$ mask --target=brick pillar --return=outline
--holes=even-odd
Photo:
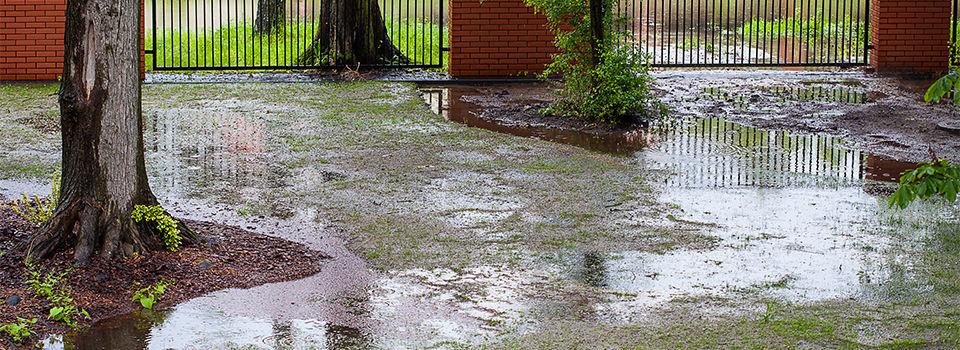
[[[55,81],[62,74],[63,68],[64,45],[63,41],[65,20],[66,0],[0,0],[0,81]],[[143,6],[141,6],[141,24],[140,54],[141,73],[144,67],[143,46]]]
[[[556,52],[553,42],[553,36],[546,27],[546,20],[544,16],[533,13],[533,8],[527,7],[523,0],[450,0],[450,74],[456,77],[513,77],[526,73],[540,73],[551,60],[550,55]]]
[[[870,53],[870,61],[879,73],[917,73],[924,74],[945,72],[948,68],[949,46],[949,34],[951,11],[951,0],[918,0],[914,1],[892,0],[871,0],[871,42],[874,47]]]
[[[11,80],[33,81],[38,80],[55,80],[62,74],[64,19],[64,12],[66,8],[66,0],[3,0],[0,4],[0,81]]]

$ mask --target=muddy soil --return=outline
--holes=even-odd
[[[298,243],[247,231],[237,227],[185,219],[186,224],[204,238],[204,242],[182,247],[178,252],[161,251],[148,256],[76,265],[68,251],[36,263],[43,273],[69,271],[61,282],[68,286],[77,306],[87,311],[91,318],[78,317],[78,327],[86,327],[100,320],[137,310],[140,306],[131,299],[136,290],[155,284],[162,279],[172,282],[153,309],[163,309],[213,291],[229,288],[248,288],[264,284],[298,279],[317,273],[327,256]],[[64,324],[48,319],[48,311],[52,306],[46,299],[35,296],[33,290],[24,282],[28,268],[11,248],[28,237],[37,227],[20,216],[12,209],[13,202],[4,200],[0,206],[0,251],[7,252],[0,257],[0,296],[3,302],[0,306],[0,324],[17,323],[17,317],[39,320],[30,328],[37,333],[19,345],[4,333],[0,339],[0,348],[29,347],[52,333],[61,333],[70,331]]]
[[[757,71],[696,71],[670,70],[656,73],[655,92],[676,116],[697,118],[720,117],[752,127],[836,136],[854,142],[859,149],[899,161],[918,162],[930,159],[928,148],[934,151],[938,157],[960,162],[960,136],[938,128],[937,124],[943,121],[960,120],[958,107],[944,104],[930,104],[922,102],[922,94],[933,80],[904,80],[900,78],[882,77],[853,71],[831,72]],[[543,127],[575,131],[601,138],[609,138],[634,132],[638,126],[633,123],[624,126],[600,125],[574,119],[545,116],[538,112],[557,97],[546,84],[505,84],[492,87],[458,85],[445,87],[461,91],[460,100],[478,106],[482,111],[477,113],[479,118],[514,127]]]
[[[857,147],[871,153],[899,160],[916,162],[930,160],[928,148],[933,150],[938,157],[960,162],[960,136],[936,128],[939,122],[960,119],[960,108],[944,104],[929,104],[922,101],[923,92],[933,81],[879,76],[853,71],[827,72],[757,71],[728,70],[724,71],[667,71],[658,73],[656,86],[666,102],[680,115],[701,117],[722,115],[734,121],[761,128],[780,129],[837,136],[856,143]]]

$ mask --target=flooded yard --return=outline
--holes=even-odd
[[[839,116],[858,112],[899,97],[874,80],[815,73],[791,81],[759,74],[743,86],[730,79],[687,82],[683,76],[661,76],[663,98],[679,117],[676,123],[643,129],[597,133],[485,116],[492,108],[541,104],[550,91],[542,86],[424,86],[386,82],[338,83],[145,85],[143,101],[148,172],[154,192],[176,217],[222,223],[297,242],[330,255],[316,275],[300,280],[215,292],[165,310],[137,312],[103,320],[87,330],[46,339],[46,348],[98,349],[121,348],[540,348],[891,347],[920,346],[948,348],[960,345],[960,239],[960,207],[939,201],[918,202],[901,212],[886,207],[899,173],[921,160],[889,142],[871,146],[864,135],[843,135]],[[42,193],[59,160],[59,134],[37,126],[56,109],[54,86],[17,86],[3,91],[11,97],[0,104],[1,194],[9,199],[25,193]],[[908,144],[896,134],[879,140]],[[788,127],[787,119],[807,122]]]

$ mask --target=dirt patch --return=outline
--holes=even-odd
[[[71,271],[64,279],[71,289],[77,305],[88,312],[92,318],[80,320],[79,327],[88,326],[99,320],[134,311],[140,306],[130,300],[136,290],[154,284],[163,278],[174,281],[155,308],[165,308],[210,292],[227,288],[247,288],[264,284],[298,279],[319,272],[325,254],[308,249],[304,245],[247,231],[237,227],[190,220],[183,221],[199,235],[206,238],[206,242],[183,247],[177,252],[162,251],[146,256],[76,266],[69,253],[61,253],[50,259],[38,263],[44,270]],[[24,282],[27,269],[21,258],[5,253],[0,259],[0,295],[3,299],[0,305],[0,324],[15,323],[18,317],[39,320],[30,328],[38,333],[24,342],[25,347],[42,339],[49,334],[67,332],[65,326],[47,318],[50,305],[45,299],[37,298]],[[29,236],[36,228],[30,223],[23,219],[4,203],[0,208],[0,251],[6,251]],[[3,333],[0,348],[16,348],[14,342]]]

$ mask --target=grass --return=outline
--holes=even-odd
[[[151,70],[156,59],[157,67],[249,67],[298,66],[297,59],[302,51],[307,49],[319,27],[316,23],[296,22],[287,23],[279,34],[261,35],[254,34],[252,22],[231,22],[217,29],[182,29],[166,28],[158,29],[157,35],[148,30],[145,38],[148,49],[156,41],[156,55],[146,55],[146,67]],[[448,29],[437,24],[408,19],[385,22],[387,30],[397,47],[411,60],[411,64],[447,65],[440,58],[441,35],[446,38]]]
[[[842,18],[838,21],[827,20],[825,15],[819,13],[803,18],[799,7],[793,17],[779,18],[771,21],[763,18],[756,18],[740,26],[735,32],[741,36],[768,39],[791,38],[805,42],[808,50],[814,49],[807,54],[813,56],[809,59],[837,59],[855,61],[862,58],[863,50],[866,38],[866,26],[861,20],[849,17]]]

